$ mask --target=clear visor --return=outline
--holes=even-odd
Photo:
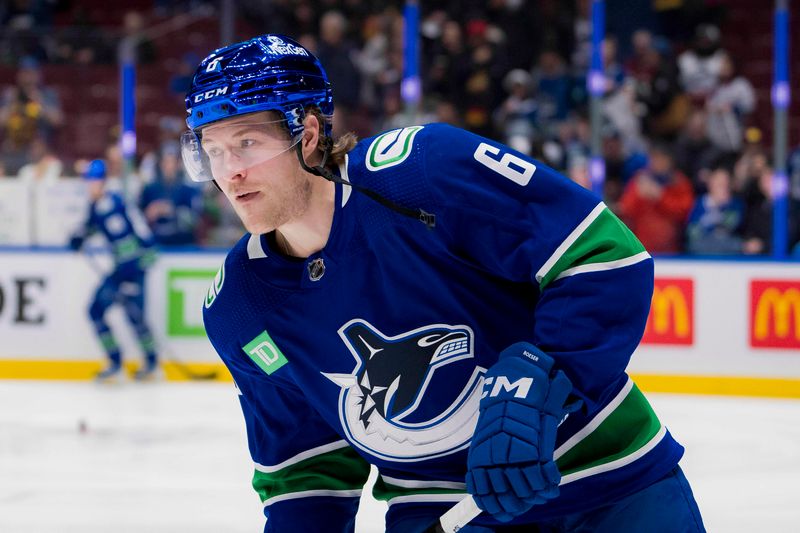
[[[181,136],[181,153],[186,172],[193,181],[200,182],[223,179],[229,179],[242,171],[255,167],[277,157],[293,148],[302,139],[302,132],[291,139],[283,126],[283,120],[269,122],[261,121],[239,121],[208,125],[200,131],[186,131]]]

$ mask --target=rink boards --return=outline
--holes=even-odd
[[[717,261],[657,259],[653,303],[644,338],[628,369],[643,389],[653,391],[788,397],[800,397],[800,264],[759,261]],[[101,272],[110,266],[109,258],[101,253],[84,256],[56,249],[36,250],[0,248],[0,379],[90,379],[103,358],[86,313]],[[225,255],[218,252],[163,253],[148,274],[146,287],[147,315],[165,359],[167,379],[182,379],[168,361],[177,359],[198,369],[222,368],[203,330],[201,308],[209,287]],[[134,365],[142,356],[119,309],[111,309],[108,318],[118,337],[127,361]],[[223,370],[220,379],[231,379]]]

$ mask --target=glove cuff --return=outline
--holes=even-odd
[[[554,359],[534,345],[528,342],[518,342],[508,347],[501,352],[499,356],[499,360],[511,357],[516,358],[520,358],[536,366],[549,375],[554,365]]]

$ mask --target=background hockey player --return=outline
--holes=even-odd
[[[397,129],[359,142],[350,134],[331,140],[332,92],[322,66],[308,51],[286,37],[267,35],[212,52],[199,66],[186,99],[189,131],[182,137],[183,160],[192,179],[215,180],[249,231],[229,253],[205,299],[204,320],[209,337],[238,386],[256,472],[252,482],[264,505],[267,532],[352,531],[361,488],[373,463],[381,471],[373,494],[389,503],[385,526],[390,533],[422,531],[469,492],[483,511],[464,531],[508,531],[684,532],[704,530],[698,509],[678,462],[683,452],[624,371],[645,327],[653,285],[653,261],[636,238],[597,198],[546,166],[498,143],[441,123]]]
[[[147,379],[154,376],[158,366],[157,356],[152,334],[145,320],[144,309],[144,281],[146,268],[152,264],[154,259],[153,243],[145,224],[134,224],[121,195],[105,190],[106,166],[102,160],[92,160],[83,174],[88,186],[90,201],[87,219],[80,231],[70,239],[70,248],[79,250],[87,237],[96,232],[101,233],[109,243],[114,261],[114,267],[111,273],[106,275],[96,291],[89,309],[89,316],[108,359],[108,366],[96,376],[101,380],[110,380],[120,376],[122,359],[120,349],[105,318],[106,311],[115,303],[121,304],[145,355],[145,360],[133,376],[137,379]]]

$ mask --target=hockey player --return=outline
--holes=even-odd
[[[331,140],[332,92],[323,68],[309,51],[284,36],[266,35],[211,52],[199,65],[186,99],[189,131],[182,136],[183,161],[193,180],[215,180],[249,231],[227,256],[208,293],[203,309],[207,334],[238,385],[255,470],[253,485],[263,502],[267,532],[352,532],[359,496],[372,464],[381,472],[372,494],[389,502],[385,528],[392,533],[422,531],[469,492],[483,512],[461,531],[702,532],[699,511],[678,462],[683,452],[624,371],[645,327],[653,285],[653,261],[636,238],[597,198],[546,166],[491,140],[440,123],[401,128],[358,142],[350,134]]]
[[[138,380],[152,379],[156,374],[158,363],[153,337],[144,317],[144,281],[146,268],[150,266],[154,259],[153,244],[145,223],[134,224],[120,195],[105,190],[106,168],[103,160],[92,160],[83,174],[89,189],[90,203],[88,215],[85,223],[78,233],[71,238],[70,247],[74,250],[80,249],[87,237],[94,232],[102,233],[110,245],[114,261],[114,269],[104,279],[97,289],[89,309],[90,318],[108,358],[108,366],[95,376],[101,381],[115,380],[121,376],[122,359],[120,349],[104,317],[109,307],[115,303],[121,303],[138,339],[146,360],[135,373],[134,378]]]

